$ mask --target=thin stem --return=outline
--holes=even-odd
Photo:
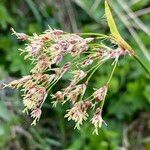
[[[137,55],[133,55],[133,57],[142,67],[148,75],[150,79],[150,70],[148,70],[148,69],[145,65]]]
[[[103,63],[104,62],[100,62],[100,63],[96,65],[96,67],[92,72],[87,79],[86,83],[87,82],[88,82],[95,72]]]
[[[103,107],[105,102],[106,96],[107,95],[106,93],[103,99],[100,104],[101,111],[102,109],[103,111]]]
[[[81,63],[81,62],[85,60],[90,56],[86,56],[82,58],[79,58],[81,59],[77,61],[72,64],[73,65],[77,65]]]
[[[47,92],[49,92],[56,83],[61,79],[62,75],[59,77],[51,83],[49,88],[48,88]]]
[[[81,94],[79,102],[80,101],[82,100],[86,90],[86,87]]]
[[[117,66],[118,60],[119,59],[115,60],[115,63],[109,78],[107,82],[106,86],[108,86],[113,76],[115,70]],[[106,96],[106,93],[103,99],[100,104],[100,107],[102,110],[105,102]]]
[[[90,46],[101,46],[101,44],[99,43],[89,43]]]
[[[95,33],[77,33],[78,35],[83,36],[95,36],[100,37],[109,38],[109,36],[103,34]]]
[[[86,81],[87,84],[88,82],[97,69],[105,62],[101,62],[99,63],[94,66],[95,68],[89,76],[87,80]],[[80,98],[80,101],[82,99],[86,90],[87,89],[85,89],[82,94]],[[87,99],[93,96],[93,93],[91,96],[87,98]]]
[[[118,60],[119,59],[115,60],[115,63],[111,73],[109,78],[107,82],[107,84],[108,86],[112,78],[117,65],[118,61]]]
[[[93,95],[94,94],[90,95],[91,96],[87,97],[85,101],[89,100]],[[91,102],[93,100],[92,98]]]

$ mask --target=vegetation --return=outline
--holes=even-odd
[[[108,125],[109,126],[103,126],[99,131],[99,135],[95,135],[91,134],[92,126],[90,121],[83,124],[80,131],[72,130],[74,123],[68,123],[66,119],[63,117],[69,105],[59,106],[55,108],[52,107],[51,101],[51,97],[48,97],[42,107],[42,116],[36,127],[30,126],[31,121],[29,117],[23,115],[21,111],[23,107],[19,91],[15,91],[7,87],[1,91],[0,119],[1,123],[0,128],[0,147],[4,149],[22,149],[78,149],[117,149],[121,147],[133,149],[149,149],[150,145],[149,140],[149,132],[150,130],[148,125],[149,119],[149,94],[150,90],[149,81],[149,69],[147,69],[149,65],[149,53],[146,47],[148,47],[148,36],[149,32],[148,25],[148,19],[149,15],[146,13],[141,15],[144,12],[148,5],[148,1],[136,1],[138,2],[131,1],[127,2],[111,1],[110,4],[113,9],[116,13],[117,27],[116,26],[110,12],[109,6],[105,2],[106,16],[104,16],[104,2],[98,1],[97,0],[93,1],[59,1],[49,3],[47,2],[37,2],[27,0],[23,1],[18,1],[15,3],[9,3],[6,1],[1,2],[0,17],[0,25],[2,30],[0,42],[1,54],[1,63],[0,67],[2,84],[3,83],[9,82],[16,78],[29,74],[29,72],[33,66],[27,61],[22,60],[24,56],[20,56],[17,50],[18,47],[22,46],[23,42],[17,43],[13,38],[8,31],[11,26],[20,31],[32,36],[32,33],[39,33],[46,29],[48,24],[55,28],[57,27],[69,32],[70,31],[77,32],[81,37],[89,36],[95,39],[98,34],[92,34],[97,33],[109,34],[109,32],[106,20],[107,19],[112,36],[108,38],[116,42],[112,45],[116,50],[116,45],[125,50],[137,60],[147,72],[147,76],[140,66],[131,57],[127,57],[119,61],[119,65],[118,67],[116,61],[110,77],[111,80],[108,80],[108,74],[110,74],[111,64],[113,62],[108,62],[99,69],[97,67],[90,78],[87,91],[88,95],[93,92],[93,87],[99,88],[108,81],[110,85],[103,110],[103,118]],[[53,93],[57,91],[67,83],[69,76],[65,75],[52,89]],[[106,44],[109,45],[111,41],[106,41],[105,45],[100,43],[101,47],[106,49]],[[20,35],[13,30],[19,39]],[[61,13],[58,11],[56,16],[56,10],[61,10]],[[100,39],[105,37],[101,34]],[[11,9],[8,12],[9,4]],[[27,35],[21,34],[24,38]],[[118,31],[117,26],[119,28],[120,34]],[[137,34],[136,29],[140,32]],[[136,12],[132,12],[131,8]],[[80,14],[80,18],[76,17]],[[121,35],[125,35],[122,39]],[[69,60],[65,57],[65,61]],[[137,17],[140,13],[140,18]],[[125,30],[128,29],[129,33]],[[16,16],[15,20],[13,16]],[[123,39],[124,37],[127,42]]]

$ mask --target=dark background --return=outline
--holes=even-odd
[[[109,149],[114,150],[119,149],[124,150],[128,149],[135,150],[150,150],[150,83],[143,69],[131,57],[127,57],[121,59],[113,77],[106,101],[103,116],[108,125],[102,127],[99,132],[99,136],[92,135],[92,128],[90,123],[86,122],[82,127],[80,131],[72,129],[74,128],[74,122],[68,122],[64,117],[67,106],[58,105],[56,108],[52,108],[50,96],[48,97],[43,107],[43,113],[41,118],[36,127],[30,126],[31,118],[26,116],[22,113],[23,106],[19,91],[15,91],[9,88],[4,89],[0,91],[0,149],[13,150],[19,150],[23,149],[28,150],[48,150],[53,149],[59,150],[63,149],[74,150],[105,150]],[[16,38],[11,35],[10,27],[13,27],[16,31],[30,34],[37,33],[41,33],[48,28],[48,24],[53,28],[60,29],[71,32],[95,32],[107,34],[110,34],[104,14],[104,0],[0,0],[0,76],[1,84],[20,77],[29,73],[30,65],[29,61],[24,61],[22,56],[19,55],[17,48],[24,47],[23,42],[19,42]],[[119,30],[124,37],[136,51],[147,66],[150,67],[150,54],[149,50],[150,46],[150,31],[148,27],[150,27],[150,13],[149,0],[111,0],[110,2],[113,12],[114,18],[117,24]],[[90,84],[91,87],[98,87],[105,81],[111,66],[111,62],[109,62],[96,72],[92,78]],[[65,81],[65,77],[62,82],[59,86]]]

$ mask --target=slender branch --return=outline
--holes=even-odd
[[[103,34],[95,33],[77,33],[78,35],[83,36],[94,36],[106,38],[111,38],[108,36]]]
[[[118,60],[119,59],[115,60],[115,63],[109,78],[107,82],[106,86],[108,86],[113,76],[115,70],[117,66]],[[106,94],[100,104],[100,107],[102,110],[105,102],[106,96]]]
[[[106,96],[107,95],[106,93],[103,99],[100,104],[101,111],[102,109],[103,111],[103,107],[105,102]]]
[[[150,79],[150,71],[141,60],[137,55],[133,55],[133,58],[138,62],[148,75]]]
[[[95,68],[92,72],[87,79],[85,83],[88,84],[89,81],[98,68],[105,62],[103,61],[99,63],[94,66]],[[86,90],[87,89],[85,89],[82,94],[80,98],[81,101],[83,97]],[[91,94],[90,98],[92,96]]]
[[[87,82],[88,84],[88,82],[95,72],[104,62],[102,62],[98,63],[95,67],[95,68],[92,72],[87,79],[86,83]]]
[[[111,73],[109,78],[107,82],[107,84],[108,86],[112,78],[117,65],[118,61],[118,60],[119,59],[115,60],[115,63]]]

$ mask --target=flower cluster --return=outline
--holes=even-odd
[[[41,107],[45,100],[47,96],[47,92],[45,86],[44,88],[43,83],[48,81],[51,78],[50,75],[46,74],[42,75],[43,74],[35,74],[27,76],[26,76],[18,80],[15,80],[8,84],[8,86],[14,88],[18,89],[18,88],[22,87],[23,95],[23,103],[25,107],[26,108],[22,111],[28,113],[28,111],[31,111],[31,115],[34,119],[33,123],[31,124],[36,125],[36,121],[39,120],[39,119],[41,115]]]
[[[102,118],[102,110],[99,108],[97,108],[93,117],[92,117],[91,121],[95,128],[93,132],[94,133],[98,135],[98,128],[102,128],[101,127],[103,123],[106,125],[107,125],[103,119]]]
[[[102,87],[97,90],[95,90],[95,92],[93,94],[94,99],[96,99],[98,101],[102,101],[105,97],[107,93],[108,87],[106,85]]]
[[[79,129],[83,123],[89,116],[88,111],[93,110],[93,116],[91,122],[95,128],[94,133],[98,134],[98,130],[102,125],[103,121],[102,116],[102,112],[101,103],[103,103],[107,94],[108,87],[108,83],[98,89],[94,91],[92,95],[86,98],[85,95],[88,84],[90,79],[99,66],[109,59],[115,59],[115,63],[121,55],[128,55],[128,51],[125,50],[118,46],[117,50],[108,47],[103,44],[98,44],[95,46],[93,37],[84,38],[76,34],[67,33],[61,30],[54,30],[50,28],[41,35],[34,34],[30,36],[23,33],[17,33],[13,28],[12,30],[13,34],[17,36],[18,39],[27,42],[25,49],[20,49],[21,53],[26,57],[23,58],[31,60],[33,67],[30,71],[30,74],[12,82],[7,85],[7,86],[18,89],[18,88],[22,88],[23,94],[23,103],[25,107],[24,112],[30,112],[31,117],[34,119],[32,123],[34,126],[39,119],[42,113],[41,109],[44,102],[47,96],[48,92],[50,92],[53,86],[57,84],[60,79],[67,73],[71,74],[71,78],[69,78],[69,83],[67,87],[64,87],[55,93],[51,95],[53,102],[53,106],[55,106],[59,103],[63,104],[67,102],[71,103],[71,108],[67,110],[67,114],[65,116],[68,120],[72,120],[76,122],[75,128]],[[63,61],[68,60],[67,63]],[[67,59],[64,58],[67,57]]]
[[[68,118],[68,120],[74,120],[76,123],[75,128],[80,129],[80,125],[82,125],[83,121],[87,120],[88,115],[89,116],[87,112],[87,109],[91,107],[91,102],[87,101],[78,101],[80,102],[76,102],[72,108],[66,111],[69,112],[64,116]]]

